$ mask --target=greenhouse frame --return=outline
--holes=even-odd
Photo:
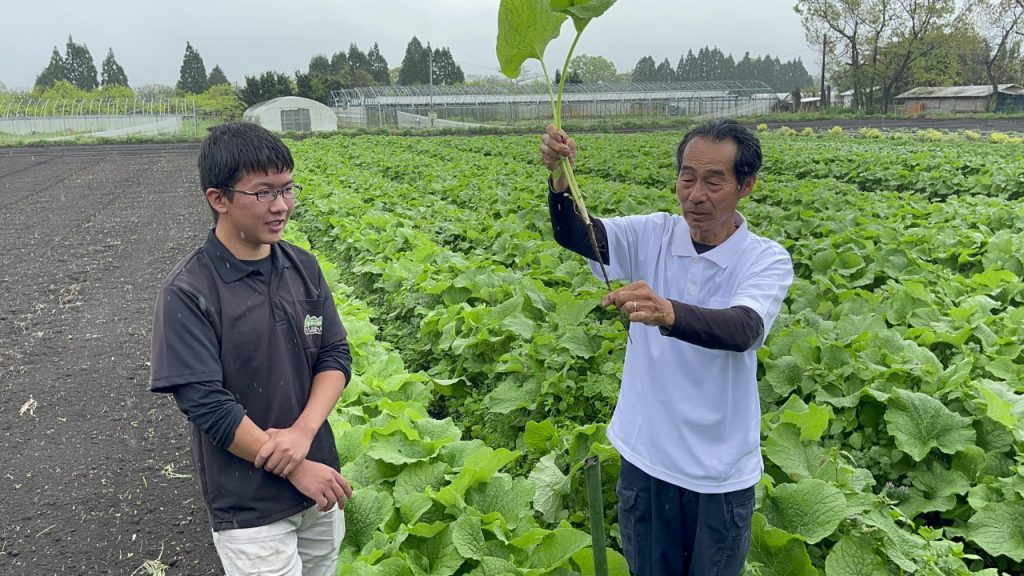
[[[342,123],[367,126],[409,126],[411,117],[424,128],[451,125],[512,124],[518,121],[534,121],[551,116],[550,91],[545,83],[511,84],[506,85],[412,86],[371,86],[332,91],[332,105]],[[701,82],[612,83],[566,84],[563,96],[563,118],[683,116],[700,118],[726,116],[742,116],[772,112],[778,100],[772,89],[761,81],[709,81]]]
[[[30,135],[58,135],[83,134],[99,137],[112,137],[177,133],[190,128],[198,131],[198,115],[194,99],[185,98],[152,99],[136,97],[122,98],[95,98],[57,99],[31,98],[0,101],[0,132],[19,136]]]

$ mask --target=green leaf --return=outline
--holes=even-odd
[[[428,538],[415,537],[411,536],[404,547],[410,560],[409,565],[414,575],[419,576],[451,576],[456,573],[465,561],[453,540],[454,526],[449,526],[436,535]]]
[[[541,459],[530,474],[529,479],[536,487],[536,496],[534,500],[534,509],[541,513],[544,519],[549,522],[554,523],[560,520],[560,516],[566,512],[562,503],[564,496],[568,493],[569,481],[555,463],[556,453],[551,453]]]
[[[408,525],[413,525],[420,521],[428,510],[430,510],[434,503],[433,499],[425,494],[420,494],[410,494],[400,501],[398,508],[401,522]]]
[[[428,459],[436,454],[441,444],[412,439],[401,433],[392,433],[384,436],[375,432],[366,452],[367,456],[393,464],[406,464]]]
[[[516,459],[520,453],[509,451],[503,448],[495,450],[483,446],[468,457],[455,479],[438,493],[438,499],[448,506],[454,506],[464,498],[467,490],[474,486],[488,481],[501,468]]]
[[[923,555],[925,546],[921,538],[915,534],[911,534],[903,530],[897,525],[888,510],[883,511],[877,507],[862,514],[860,518],[865,524],[880,529],[884,534],[882,548],[888,560],[896,564],[903,570],[910,573],[917,572],[918,566],[910,559]]]
[[[345,545],[352,545],[358,550],[371,541],[373,532],[382,527],[390,517],[394,508],[392,497],[385,493],[368,488],[362,488],[354,492],[352,498],[346,503],[345,510],[346,536],[344,540]]]
[[[1024,396],[1019,395],[1005,383],[980,380],[975,383],[985,401],[986,407],[986,415],[993,420],[1003,425],[1011,431],[1017,431],[1021,416],[1024,416]]]
[[[828,426],[831,420],[835,416],[831,406],[825,406],[824,408],[812,403],[804,411],[788,410],[783,411],[781,418],[782,422],[788,422],[794,424],[799,427],[801,432],[800,439],[803,441],[818,441]]]
[[[974,514],[968,522],[967,537],[975,542],[987,552],[993,555],[1004,555],[1018,562],[1024,561],[1024,502],[1016,501],[987,505],[981,510]]]
[[[793,356],[784,356],[778,359],[768,359],[764,360],[765,372],[765,379],[775,393],[780,397],[786,397],[799,387],[804,377],[804,369],[799,360]]]
[[[411,573],[405,560],[401,558],[388,558],[372,566],[367,565],[359,562],[354,562],[346,565],[345,574],[348,576],[407,576]]]
[[[765,455],[785,472],[795,479],[807,478],[813,475],[811,470],[816,469],[820,459],[821,449],[815,445],[806,445],[801,440],[801,431],[796,425],[789,423],[784,423],[775,427],[768,436],[764,444]]]
[[[971,486],[967,477],[962,473],[946,469],[940,462],[933,462],[930,469],[923,471],[914,471],[909,473],[908,477],[914,486],[930,495],[934,498],[938,498],[955,495],[962,495],[967,493]]]
[[[536,329],[536,323],[531,320],[520,313],[516,313],[506,317],[500,324],[501,327],[511,332],[524,339],[528,340],[532,338]]]
[[[624,556],[620,553],[613,549],[608,548],[606,551],[608,574],[610,576],[629,576],[628,564]],[[574,562],[579,566],[580,570],[581,576],[596,576],[596,570],[592,547],[587,547],[576,552],[572,557]]]
[[[591,334],[580,328],[563,333],[559,342],[572,356],[583,358],[588,358],[594,356],[599,350],[599,344],[595,344],[592,340]]]
[[[392,494],[396,500],[401,501],[412,494],[423,494],[428,487],[436,489],[442,486],[445,479],[445,475],[449,468],[444,462],[418,462],[404,468],[397,476]]]
[[[467,493],[465,498],[467,503],[485,516],[493,514],[499,515],[510,530],[515,530],[520,524],[524,516],[532,515],[532,504],[536,490],[533,484],[523,477],[512,477],[505,474],[496,474],[491,477],[487,483],[473,487]]]
[[[893,435],[897,447],[918,461],[922,460],[934,446],[945,453],[954,454],[975,442],[975,432],[971,426],[971,419],[952,412],[937,399],[929,395],[896,388],[888,401],[885,415],[888,431]]]
[[[837,253],[831,249],[825,249],[817,252],[811,259],[811,268],[816,275],[824,276],[829,272],[835,263],[838,257]]]
[[[598,300],[582,300],[574,295],[569,294],[563,299],[555,299],[555,309],[553,319],[561,329],[567,331],[588,322],[588,315],[598,304]]]
[[[605,12],[614,4],[616,0],[551,0],[551,8],[553,11],[565,14],[571,17],[574,22],[574,26],[578,33],[581,33],[589,23],[591,19],[601,16]]]
[[[554,446],[552,445],[558,434],[557,429],[550,419],[546,419],[540,423],[532,421],[527,422],[523,438],[524,444],[531,450],[539,452],[546,452],[551,450]]]
[[[588,545],[591,539],[587,533],[571,528],[558,528],[549,534],[531,551],[527,567],[548,570],[561,566],[572,557],[574,553]]]
[[[462,556],[476,560],[480,560],[485,556],[486,550],[483,532],[482,532],[480,519],[474,516],[464,515],[457,519],[452,525],[452,538],[456,548]]]
[[[833,546],[825,562],[825,576],[888,576],[889,572],[886,567],[885,561],[874,553],[877,544],[865,536],[846,535]]]
[[[535,406],[539,393],[540,384],[534,379],[526,385],[510,380],[506,380],[497,385],[484,399],[484,403],[489,412],[504,414],[523,408],[531,408]]]
[[[810,544],[816,543],[832,534],[846,515],[846,499],[839,489],[823,481],[812,479],[805,479],[796,484],[784,484],[776,487],[763,507],[766,518],[774,525],[792,534],[799,534]]]
[[[804,542],[783,530],[771,526],[761,513],[755,511],[752,523],[752,539],[747,558],[748,563],[760,567],[760,576],[820,576],[812,564]]]
[[[503,74],[512,79],[518,78],[523,62],[528,59],[533,58],[543,63],[544,53],[549,42],[558,37],[566,16],[552,11],[549,0],[501,0],[499,7],[498,17],[497,56]]]
[[[482,559],[477,567],[470,572],[468,576],[506,576],[519,574],[523,571],[510,561],[492,556],[489,556]]]

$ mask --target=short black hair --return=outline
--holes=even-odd
[[[266,129],[256,124],[248,122],[230,122],[214,126],[201,144],[198,159],[198,167],[202,191],[204,195],[209,188],[232,187],[247,175],[290,171],[294,170],[294,162],[290,151],[281,139]],[[224,191],[229,199],[233,196],[230,191]],[[214,222],[218,214],[214,211]]]
[[[756,175],[761,167],[763,158],[759,140],[755,134],[735,120],[729,119],[714,119],[703,123],[688,131],[679,145],[676,154],[676,161],[677,173],[682,169],[682,156],[688,144],[695,138],[701,138],[717,143],[732,140],[737,146],[737,153],[733,165],[733,172],[739,186],[746,182],[749,177]]]

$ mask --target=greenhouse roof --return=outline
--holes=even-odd
[[[547,85],[542,83],[510,84],[438,86],[421,85],[407,86],[377,86],[355,88],[331,92],[333,100],[338,107],[370,105],[471,104],[522,102],[546,102],[550,96]],[[632,100],[678,99],[683,98],[723,98],[773,92],[768,86],[758,81],[711,81],[705,82],[600,83],[565,84],[563,101]]]

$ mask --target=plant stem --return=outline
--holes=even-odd
[[[608,576],[608,569],[604,525],[604,516],[600,469],[600,459],[596,456],[590,456],[585,461],[584,467],[587,485],[588,501],[588,507],[590,519],[595,576]]]
[[[602,259],[594,228],[570,163],[567,158],[562,158],[560,171],[564,173],[569,183],[571,197],[586,227],[591,246],[601,271],[603,279],[608,290],[612,291],[612,286]],[[554,123],[557,129],[562,130],[562,117],[561,112],[565,81],[573,53],[584,30],[579,29],[576,34],[563,64],[559,81],[557,99],[553,93],[552,84],[545,65],[541,58],[540,62],[548,89],[552,107]],[[627,331],[627,336],[630,340],[628,314],[620,308],[620,314]]]
[[[568,70],[572,55],[582,34],[582,30],[578,30],[564,62],[559,81],[558,95],[555,104],[555,113],[554,117],[556,128],[562,129],[561,116],[564,87]]]

